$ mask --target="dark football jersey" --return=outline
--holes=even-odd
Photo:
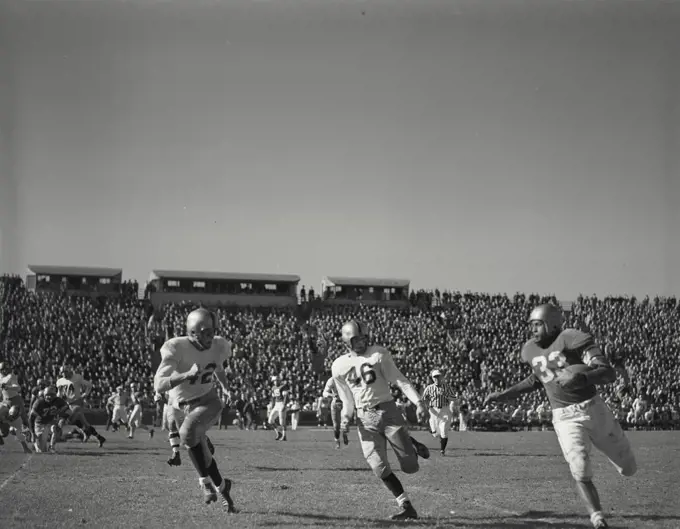
[[[528,363],[532,368],[534,378],[543,385],[551,405],[553,409],[560,408],[585,401],[595,396],[598,392],[593,385],[571,390],[566,390],[557,384],[557,378],[560,372],[569,365],[582,364],[588,365],[594,356],[605,358],[590,335],[574,329],[565,329],[547,348],[542,348],[532,339],[525,343],[521,353],[522,361]]]
[[[55,420],[59,417],[66,417],[68,414],[69,406],[62,398],[58,397],[54,398],[49,404],[43,397],[39,397],[34,404],[31,412],[36,418],[36,422],[43,424],[47,424]]]

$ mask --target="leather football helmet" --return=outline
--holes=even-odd
[[[530,323],[537,321],[541,322],[545,325],[545,330],[548,335],[552,335],[561,331],[563,322],[562,311],[557,307],[551,304],[543,304],[534,308],[530,314],[528,321]]]

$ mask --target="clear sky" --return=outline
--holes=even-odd
[[[518,290],[556,293],[561,299],[572,299],[579,293],[680,293],[680,74],[680,11],[677,3],[601,1],[423,0],[140,1],[101,0],[97,2],[2,2],[0,56],[0,175],[0,263],[5,271],[25,272],[26,263],[122,267],[125,275],[144,281],[152,268],[300,274],[303,284],[317,286],[324,275],[410,278],[413,287],[512,292]]]

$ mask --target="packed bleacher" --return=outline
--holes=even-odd
[[[526,393],[521,400],[496,408],[481,405],[487,393],[516,383],[530,372],[520,362],[519,350],[528,336],[527,314],[538,302],[558,302],[552,297],[517,294],[513,296],[436,291],[411,293],[409,308],[399,309],[372,306],[332,307],[317,304],[305,320],[297,309],[216,308],[221,333],[232,340],[236,348],[246,351],[245,358],[231,360],[226,369],[233,397],[244,393],[264,408],[269,400],[270,377],[276,375],[287,382],[292,394],[309,410],[320,394],[334,358],[343,351],[339,338],[342,322],[354,317],[366,323],[374,341],[390,348],[401,371],[421,390],[429,383],[431,369],[444,369],[447,379],[470,410],[470,428],[541,426],[549,409],[543,392]],[[138,382],[152,401],[153,356],[164,339],[183,334],[186,315],[195,305],[184,303],[166,305],[150,319],[153,309],[147,300],[138,300],[136,283],[130,283],[120,298],[68,296],[64,293],[29,292],[19,277],[6,275],[0,281],[0,360],[8,363],[19,376],[27,402],[39,378],[53,384],[61,365],[68,363],[95,385],[86,405],[97,409],[117,386]],[[566,324],[593,333],[620,374],[617,383],[600,389],[622,422],[632,427],[656,428],[679,427],[680,393],[680,307],[674,298],[654,299],[579,297],[566,314]],[[315,361],[310,339],[328,336],[331,350],[321,370]]]

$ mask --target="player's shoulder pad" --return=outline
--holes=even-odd
[[[162,346],[160,352],[162,358],[174,356],[177,352],[179,347],[183,345],[188,341],[188,337],[175,337],[166,341]]]
[[[596,345],[593,337],[589,334],[576,329],[566,329],[559,335],[567,349],[579,349],[592,347]]]
[[[378,355],[380,359],[385,358],[391,358],[392,356],[391,352],[386,347],[377,345],[373,345],[369,347],[365,356],[370,357],[376,355]]]
[[[347,362],[350,355],[349,353],[345,353],[334,360],[331,367],[331,371],[333,376],[339,375],[342,368]]]
[[[232,342],[226,338],[221,336],[216,336],[214,339],[214,343],[218,344],[218,346],[222,349],[224,356],[231,356],[232,348]]]
[[[521,350],[521,360],[526,363],[529,363],[531,359],[531,351],[535,346],[535,341],[532,339],[526,341]]]

